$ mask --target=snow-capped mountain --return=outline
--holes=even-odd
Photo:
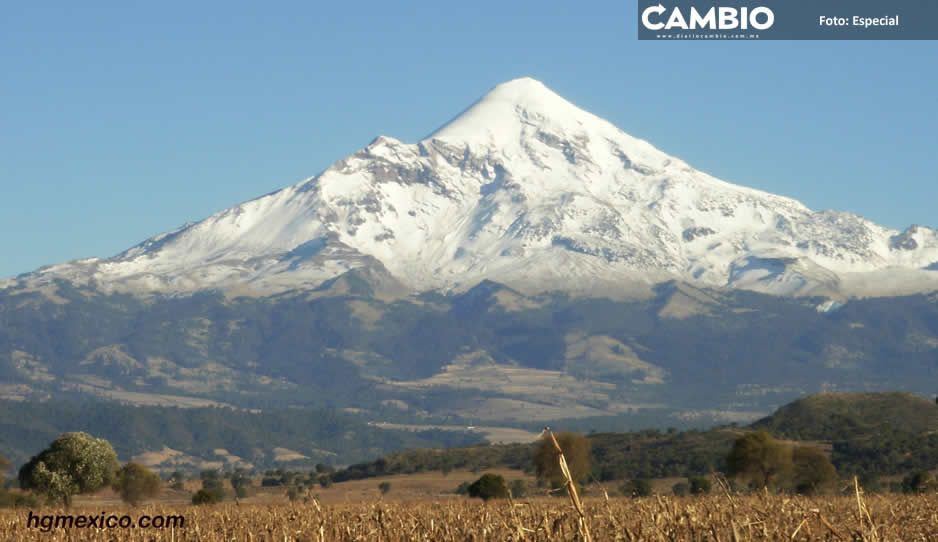
[[[886,295],[938,289],[938,231],[915,225],[900,233],[850,213],[810,210],[798,201],[720,181],[566,101],[536,80],[522,78],[499,85],[449,123],[414,145],[383,136],[316,176],[148,240],[112,258],[83,260],[47,267],[7,282],[6,286],[38,286],[58,278],[110,290],[180,292],[214,288],[261,294],[316,287],[356,267],[410,291],[466,289],[488,278],[524,291],[562,290],[628,293],[673,278],[714,287],[744,288],[785,295]]]

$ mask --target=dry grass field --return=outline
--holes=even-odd
[[[308,496],[315,499],[321,504],[356,503],[378,501],[413,501],[436,500],[443,501],[459,498],[454,492],[461,483],[470,483],[478,478],[481,474],[463,470],[455,470],[446,475],[436,471],[402,475],[384,476],[338,483],[326,488],[316,486],[308,491]],[[202,486],[198,480],[188,480],[183,490],[175,490],[164,486],[159,496],[150,503],[164,506],[182,506],[190,503],[192,494]],[[74,507],[84,509],[96,509],[122,506],[119,496],[109,488],[92,495],[79,495],[75,497]],[[289,504],[285,487],[256,487],[252,495],[242,500],[240,504],[255,505]],[[484,471],[503,476],[507,482],[523,479],[533,491],[543,492],[547,490],[535,488],[536,478],[517,469],[497,468]],[[677,479],[673,481],[662,480],[655,488],[663,492],[669,489]],[[391,490],[386,494],[381,493],[378,486],[384,482],[391,483]]]
[[[184,514],[186,527],[173,529],[62,529],[44,532],[26,527],[27,510],[0,510],[0,541],[203,541],[210,542],[251,541],[453,541],[582,540],[575,513],[565,498],[536,498],[528,500],[483,502],[464,498],[404,501],[378,499],[370,502],[323,504],[317,503],[226,504],[203,507],[180,505],[159,505],[136,508],[108,507],[107,513],[140,515]],[[938,541],[938,496],[851,496],[816,498],[769,496],[732,497],[716,495],[698,498],[653,497],[641,499],[614,499],[590,498],[585,501],[587,523],[594,541],[745,541],[751,540],[836,541]],[[70,513],[101,513],[87,502]],[[61,510],[42,509],[35,512],[43,514],[65,513]]]

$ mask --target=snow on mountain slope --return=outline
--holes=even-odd
[[[468,288],[487,278],[526,291],[633,292],[664,280],[679,279],[710,286],[753,289],[783,295],[886,295],[938,289],[938,231],[916,225],[902,232],[884,228],[853,214],[829,211],[814,212],[797,201],[721,181],[699,171],[564,100],[536,80],[522,78],[499,85],[455,119],[415,145],[383,136],[315,177],[158,236],[110,259],[91,259],[47,267],[18,279],[17,284],[41,283],[61,277],[82,284],[93,280],[100,288],[137,291],[187,291],[216,288],[263,294],[316,286],[352,269],[365,267],[388,275],[414,291]]]

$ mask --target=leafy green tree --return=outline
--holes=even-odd
[[[689,490],[691,495],[704,495],[710,492],[712,485],[709,478],[702,476],[693,476],[689,478]]]
[[[226,494],[223,481],[220,475],[217,471],[209,470],[205,470],[200,473],[200,477],[202,481],[202,488],[199,492],[206,492],[211,498],[211,502],[207,501],[202,503],[193,503],[196,504],[209,504],[213,502],[220,502],[225,498]]]
[[[631,480],[622,486],[621,490],[624,495],[634,497],[646,497],[652,495],[652,487],[649,480],[640,478]]]
[[[218,494],[204,489],[199,489],[192,497],[191,501],[193,505],[205,505],[218,503],[221,499]]]
[[[159,476],[143,465],[131,462],[121,467],[117,473],[114,487],[123,501],[135,506],[143,500],[154,497],[160,493],[161,481]]]
[[[20,470],[18,478],[21,488],[29,489],[46,496],[48,501],[70,506],[73,495],[90,493],[112,484],[119,466],[116,454],[110,444],[106,440],[96,438],[82,432],[63,433],[51,443],[49,447],[30,459]]]
[[[589,439],[580,434],[568,432],[554,434],[562,450],[574,482],[580,482],[586,479],[591,472],[591,445]],[[549,436],[545,436],[538,444],[534,456],[535,471],[538,478],[549,481],[553,487],[560,487],[566,483],[559,466],[559,456]]]
[[[786,480],[792,468],[792,452],[791,448],[778,441],[764,431],[758,431],[744,434],[734,442],[733,447],[726,459],[728,474],[748,480],[751,486],[756,488],[771,487],[776,487]]]
[[[910,474],[903,478],[901,484],[901,488],[904,493],[923,493],[938,489],[938,484],[929,471],[917,471]]]
[[[382,481],[384,482],[379,483],[378,488],[382,495],[389,493],[391,489],[391,483],[387,481]]]
[[[467,492],[470,497],[480,498],[486,501],[491,499],[506,498],[509,496],[508,488],[506,484],[505,480],[502,476],[490,473],[486,473],[467,487]]]
[[[837,471],[828,458],[823,452],[813,447],[805,446],[797,446],[792,452],[792,484],[796,493],[810,495],[822,493],[833,488],[838,480]]]
[[[246,470],[239,468],[234,471],[231,476],[229,482],[232,487],[236,498],[240,499],[248,497],[252,493],[253,487],[253,481]]]

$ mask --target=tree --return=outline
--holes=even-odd
[[[686,496],[689,492],[689,484],[686,482],[678,482],[672,486],[672,493],[676,496]]]
[[[746,434],[736,440],[726,460],[729,475],[748,480],[751,486],[758,488],[769,487],[774,487],[790,473],[792,462],[792,449],[772,437],[766,431],[759,431]]]
[[[702,495],[707,494],[710,492],[712,485],[708,477],[700,476],[694,476],[689,478],[689,490],[692,495]]]
[[[805,446],[797,446],[792,452],[792,461],[793,465],[792,482],[795,491],[800,494],[810,495],[822,493],[834,486],[838,479],[837,471],[825,454],[816,448]]]
[[[80,432],[73,432],[60,435],[49,447],[30,459],[20,470],[18,476],[21,488],[30,489],[44,495],[51,502],[70,506],[72,497],[77,494],[91,493],[112,484],[119,466],[116,454],[108,441]]]
[[[251,494],[253,488],[253,484],[252,480],[245,469],[238,468],[231,475],[229,482],[237,499],[246,498]]]
[[[387,481],[382,481],[384,482],[379,483],[378,488],[382,495],[389,493],[391,489],[391,483]]]
[[[131,462],[124,465],[117,473],[114,488],[120,495],[123,501],[135,506],[141,501],[159,494],[161,483],[160,477],[145,466]]]
[[[206,470],[199,473],[202,480],[202,488],[196,495],[200,492],[204,492],[212,498],[207,502],[197,503],[193,500],[194,504],[207,504],[215,502],[219,502],[223,500],[226,494],[223,482],[218,472],[211,470]]]
[[[486,473],[467,487],[467,492],[470,497],[480,498],[486,501],[499,498],[508,498],[509,492],[505,480],[502,476],[490,473]]]
[[[591,448],[590,441],[582,435],[569,432],[563,432],[554,434],[562,450],[574,482],[582,481],[591,473]],[[538,478],[549,481],[553,487],[560,487],[566,483],[559,466],[558,454],[549,436],[545,436],[539,443],[535,451],[534,458],[535,470]]]
[[[221,500],[217,494],[207,490],[203,489],[199,489],[193,496],[191,501],[193,505],[200,505],[213,504],[217,503]]]
[[[930,472],[924,471],[918,471],[910,474],[903,478],[901,484],[901,488],[904,493],[923,493],[938,488],[938,484]]]
[[[624,495],[634,497],[646,497],[652,495],[652,488],[650,482],[646,479],[639,478],[631,480],[622,486],[621,490]]]

